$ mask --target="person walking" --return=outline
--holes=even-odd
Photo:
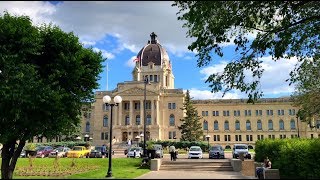
[[[170,155],[171,159],[171,161],[175,161],[175,155],[176,151],[175,146],[171,145],[169,148]]]
[[[106,146],[107,145],[103,144],[101,150],[102,159],[103,158],[105,158],[106,154]]]

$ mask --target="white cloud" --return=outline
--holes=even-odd
[[[271,56],[267,56],[269,57],[264,57],[259,60],[263,61],[261,65],[264,70],[262,77],[260,80],[260,87],[257,88],[261,89],[264,93],[265,95],[269,95],[271,94],[276,95],[284,93],[291,93],[294,91],[294,87],[289,85],[289,83],[285,80],[289,78],[289,72],[293,70],[295,65],[298,61],[297,58],[285,59],[281,59],[277,61],[272,60]],[[222,72],[227,63],[227,61],[220,61],[219,64],[201,69],[200,73],[204,75],[203,80],[207,80],[208,76],[214,73],[218,73]],[[245,76],[247,77],[251,77],[251,72],[247,71],[246,70]],[[246,81],[250,81],[250,78],[247,78]]]
[[[134,58],[135,60],[136,56],[132,56],[129,60],[127,60],[126,64],[125,62],[126,66],[127,66],[131,68],[134,68],[136,63],[135,61],[134,63]]]
[[[34,26],[35,25],[40,25],[38,24],[46,23],[55,22],[50,16],[56,13],[56,7],[49,2],[47,1],[0,1],[0,9],[1,15],[4,11],[8,11],[10,14],[17,15],[26,15],[30,17],[33,21]]]
[[[93,50],[97,52],[101,51],[102,52],[102,56],[105,58],[109,59],[113,59],[115,57],[114,54],[110,53],[105,50],[94,47]]]

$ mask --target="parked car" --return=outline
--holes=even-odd
[[[38,146],[36,149],[37,152],[36,157],[42,157],[40,158],[48,157],[51,152],[53,151],[53,147],[51,146]]]
[[[244,157],[244,158],[251,159],[251,154],[249,152],[248,145],[244,144],[235,144],[232,151],[233,158],[238,158],[240,153],[243,153]]]
[[[102,158],[102,152],[101,154],[102,146],[95,146],[95,148],[90,151],[89,157],[92,158]],[[106,152],[105,157],[108,157],[108,150],[106,147]]]
[[[70,158],[76,158],[89,157],[90,152],[89,148],[88,150],[85,146],[74,146],[69,152],[68,150],[67,157]]]
[[[141,155],[142,157],[143,151],[142,147],[133,147],[129,149],[127,155],[128,158],[131,157],[135,158],[133,157],[139,157],[140,159]]]
[[[188,153],[188,157],[189,159],[192,158],[198,158],[200,159],[201,158],[202,160],[203,156],[203,152],[200,146],[191,146],[189,149]]]
[[[72,150],[70,148],[61,146],[62,147],[59,147],[55,149],[50,153],[48,157],[57,157],[55,156],[62,157],[67,157],[67,155],[68,151]]]
[[[225,157],[224,151],[222,146],[220,145],[213,145],[215,146],[211,146],[209,150],[209,159],[216,158],[220,159],[220,158],[224,159]]]

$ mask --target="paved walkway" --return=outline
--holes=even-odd
[[[145,174],[134,179],[257,179],[256,177],[250,176],[244,176],[240,173],[242,172],[228,171],[170,171],[162,170],[158,171],[152,171]],[[163,160],[169,160],[169,155],[165,155]]]

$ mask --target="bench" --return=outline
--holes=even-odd
[[[280,176],[279,169],[266,169],[263,171],[263,175],[264,179],[280,179]]]

